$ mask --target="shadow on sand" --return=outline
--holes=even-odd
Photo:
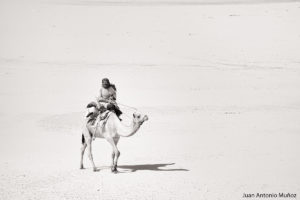
[[[140,170],[155,171],[190,171],[187,169],[177,168],[164,168],[169,166],[172,165],[176,164],[174,163],[167,163],[165,164],[150,164],[132,165],[121,165],[117,167],[120,169],[126,169],[132,171],[130,172],[135,172]]]

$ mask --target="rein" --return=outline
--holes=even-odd
[[[117,104],[122,106],[125,107],[129,108],[136,111],[139,110],[137,108],[126,105],[118,102]]]

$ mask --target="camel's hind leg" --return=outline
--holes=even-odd
[[[93,167],[93,171],[97,171],[97,169],[93,160],[92,149],[92,138],[89,138],[87,142],[88,154],[88,156],[91,162]]]
[[[83,162],[83,158],[85,150],[87,146],[87,144],[85,140],[83,133],[82,136],[82,142],[81,153],[80,168],[80,169],[84,169]]]

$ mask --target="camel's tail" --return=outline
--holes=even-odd
[[[83,134],[82,135],[82,144],[86,143],[85,142],[85,138]]]

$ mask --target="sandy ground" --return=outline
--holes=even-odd
[[[25,5],[1,1],[0,24],[0,103],[0,158],[0,199],[189,199],[242,199],[243,193],[272,193],[287,192],[300,194],[300,147],[300,56],[300,3],[231,4],[203,5],[128,4],[121,6],[117,3],[108,5],[94,2],[60,3],[51,2],[33,3]],[[111,148],[106,141],[98,139],[94,142],[93,151],[96,164],[101,170],[93,173],[89,160],[85,158],[85,170],[79,170],[81,130],[86,104],[96,96],[102,77],[108,77],[118,86],[118,99],[120,103],[136,107],[150,118],[135,136],[120,139],[119,147],[121,155],[119,162],[119,174],[112,174],[109,169]],[[133,114],[130,109],[122,108],[127,115]],[[128,123],[129,117],[123,115],[124,123]]]

